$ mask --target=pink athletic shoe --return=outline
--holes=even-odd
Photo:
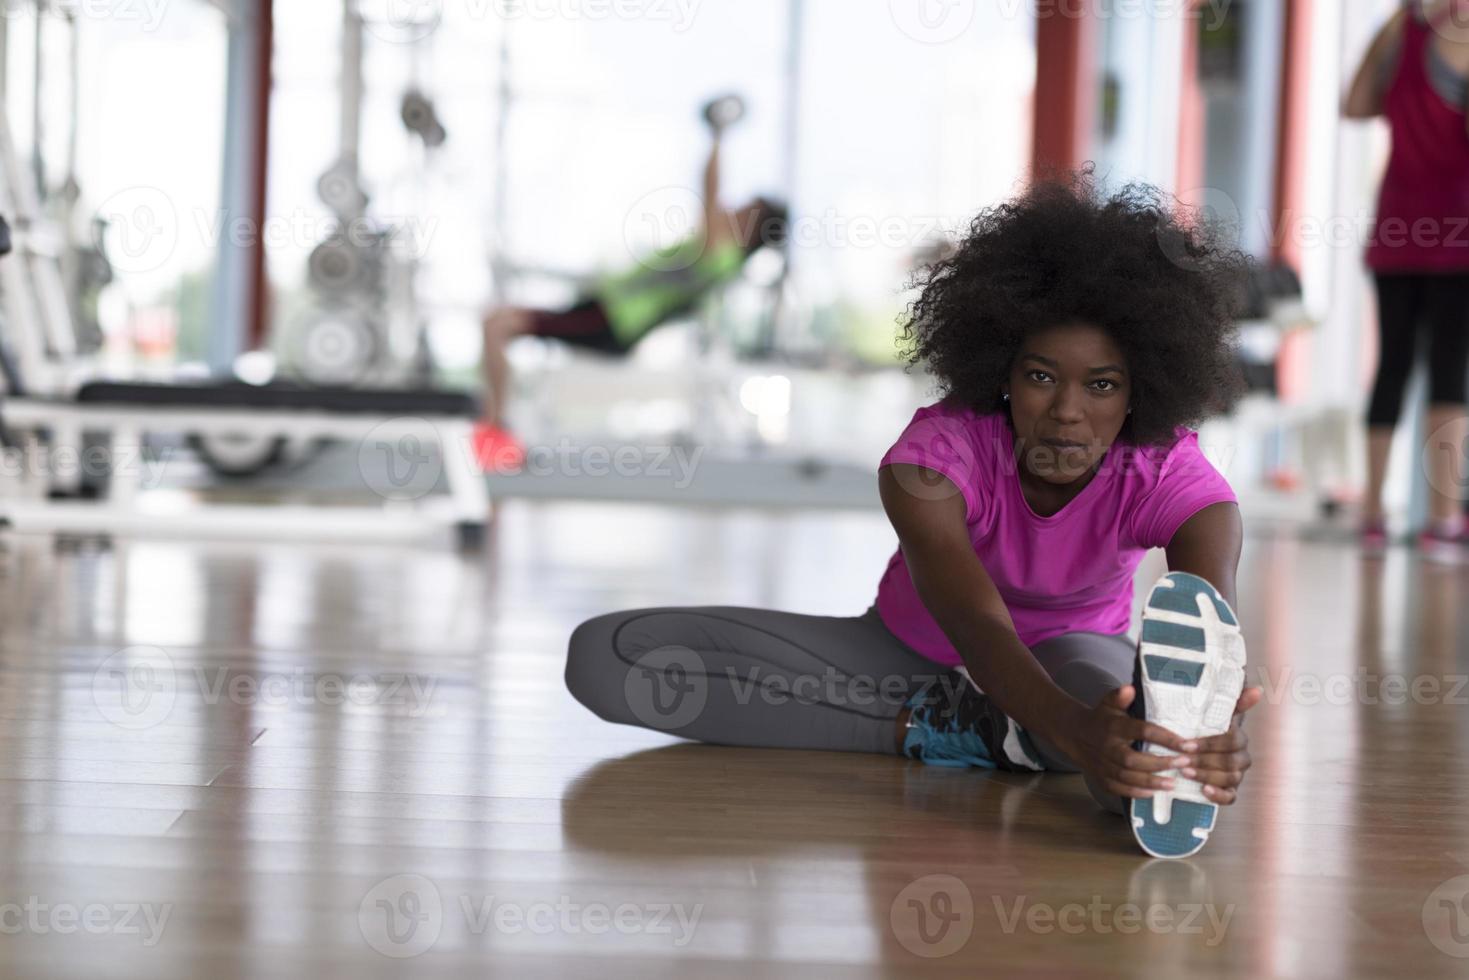
[[[476,423],[473,433],[473,447],[476,460],[483,471],[490,473],[516,473],[523,467],[525,458],[525,447],[512,433],[502,428],[484,423]]]
[[[1469,550],[1466,550],[1466,535],[1463,529],[1456,532],[1447,532],[1440,528],[1430,527],[1422,532],[1418,539],[1419,549],[1425,559],[1438,564],[1461,564],[1469,557]]]

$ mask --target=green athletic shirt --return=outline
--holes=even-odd
[[[701,298],[714,288],[735,278],[741,270],[746,257],[745,251],[733,242],[705,248],[702,236],[694,236],[655,252],[631,270],[604,278],[591,294],[600,301],[615,337],[625,346],[630,346],[658,325],[693,308]]]

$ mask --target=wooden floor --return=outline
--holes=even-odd
[[[532,977],[1040,975],[1466,976],[1469,965],[1469,656],[1465,636],[1469,571],[1424,568],[1408,550],[1368,563],[1343,544],[1305,543],[1256,527],[1247,546],[1239,593],[1254,675],[1268,690],[1251,723],[1256,769],[1204,852],[1189,862],[1148,861],[1119,819],[1094,808],[1075,775],[1012,777],[922,767],[893,758],[704,747],[598,721],[562,690],[566,635],[584,617],[634,605],[722,603],[854,616],[866,608],[894,538],[879,514],[811,516],[519,502],[501,511],[486,554],[466,559],[448,552],[130,541],[103,548],[39,539],[5,538],[0,556],[0,972],[9,977]]]

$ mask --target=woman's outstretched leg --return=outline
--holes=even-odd
[[[897,754],[899,747],[897,716],[912,693],[931,681],[950,679],[951,672],[907,647],[887,630],[873,608],[856,617],[828,617],[732,606],[640,608],[596,617],[578,626],[570,638],[566,675],[567,688],[582,703],[607,721],[636,725],[716,744]]]
[[[580,625],[571,635],[566,672],[567,687],[579,701],[607,721],[644,727],[716,744],[897,754],[902,750],[902,723],[910,699],[928,685],[956,685],[957,674],[909,649],[888,631],[872,608],[860,617],[824,617],[741,607],[709,606],[636,609],[599,616]],[[1133,681],[1137,647],[1128,637],[1075,632],[1037,644],[1032,653],[1062,689],[1090,707],[1111,691]],[[1046,771],[1077,772],[1074,763],[1044,739],[1031,736],[1031,742]],[[1114,812],[1124,812],[1122,799],[1091,784],[1087,784],[1098,804]],[[945,691],[942,701],[955,705],[967,692]]]
[[[486,315],[483,325],[483,340],[482,365],[485,390],[481,421],[488,426],[504,426],[504,414],[511,382],[509,365],[505,348],[513,338],[530,330],[534,317],[533,310],[516,307],[501,307]]]

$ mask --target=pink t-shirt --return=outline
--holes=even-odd
[[[911,463],[942,473],[963,494],[970,537],[977,555],[1004,600],[1022,642],[1029,646],[1066,632],[1126,633],[1130,624],[1134,572],[1149,548],[1166,546],[1176,529],[1197,511],[1213,503],[1237,500],[1229,484],[1201,452],[1196,432],[1180,427],[1173,446],[1145,447],[1115,442],[1086,487],[1054,516],[1037,517],[1022,494],[1009,419],[1004,413],[977,414],[971,410],[941,402],[921,408],[879,464]],[[876,606],[881,619],[898,638],[936,662],[957,666],[962,659],[918,597],[900,547],[891,558],[879,584]],[[948,483],[911,481],[910,492],[931,498],[953,493]]]

